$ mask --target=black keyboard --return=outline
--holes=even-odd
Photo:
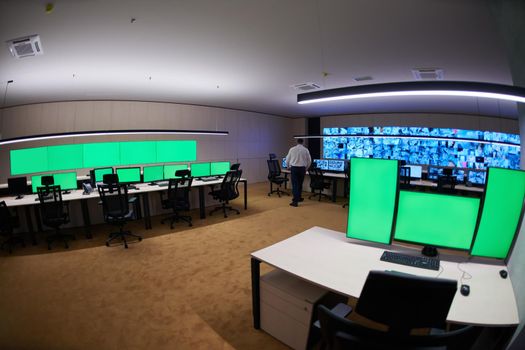
[[[208,177],[201,177],[200,180],[204,182],[214,181],[218,179],[217,178],[216,176],[212,176]]]
[[[402,254],[388,251],[384,251],[380,259],[382,261],[403,265],[432,270],[438,271],[440,267],[440,260],[435,258],[422,257]]]

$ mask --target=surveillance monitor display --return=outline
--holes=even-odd
[[[421,179],[422,175],[422,168],[421,166],[413,165],[407,165],[405,166],[411,168],[410,173],[411,178],[417,179]]]
[[[328,171],[328,160],[324,159],[314,159],[313,162],[316,166],[318,168],[324,171]]]
[[[443,175],[443,168],[433,167],[428,167],[428,171],[427,176],[428,180],[437,181],[439,176],[439,175]]]
[[[487,185],[485,189],[484,202],[482,210],[480,214],[480,220],[470,254],[476,256],[503,259],[507,258],[511,249],[514,240],[520,226],[520,217],[522,213],[525,196],[525,171],[496,168],[488,168]]]
[[[113,174],[113,168],[111,167],[107,167],[103,168],[97,168],[93,170],[95,178],[95,183],[98,183],[103,181],[103,176],[106,174]]]
[[[407,242],[430,246],[465,250],[469,250],[471,245],[474,234],[480,202],[480,198],[457,196],[424,192],[406,191],[399,191],[398,208],[394,239]]]
[[[468,172],[468,180],[471,184],[476,185],[483,185],[485,184],[486,172],[482,171],[472,171],[472,170]]]
[[[177,178],[175,175],[176,171],[181,170],[187,170],[189,165],[185,164],[171,164],[169,165],[164,165],[164,179],[167,180]]]
[[[328,160],[328,169],[329,171],[338,172],[344,172],[345,168],[345,161],[341,160]]]
[[[211,166],[209,162],[205,162],[207,163],[192,163],[191,166],[191,176],[196,177],[203,177],[210,176],[211,172],[210,166]]]
[[[61,189],[62,190],[67,192],[70,190],[76,190],[77,188],[77,173],[75,172],[68,172],[64,173],[61,173],[53,174],[54,182],[55,185],[60,185]]]
[[[27,189],[27,179],[24,175],[23,177],[8,178],[8,191],[10,195],[14,196],[18,199],[22,198],[25,193],[26,195]]]
[[[221,176],[226,174],[230,169],[230,163],[229,161],[226,161],[222,162],[212,162],[210,166],[210,174],[213,176]]]
[[[116,171],[117,176],[118,174],[119,183],[130,184],[136,183],[140,183],[141,181],[141,171],[140,167],[128,167],[124,168],[117,168]]]
[[[146,183],[153,183],[157,181],[162,181],[164,178],[164,166],[162,165],[157,165],[155,166],[147,166],[143,167],[143,181]]]
[[[453,175],[456,176],[456,182],[459,183],[464,183],[465,181],[465,170],[461,169],[458,169],[454,168],[453,171]]]

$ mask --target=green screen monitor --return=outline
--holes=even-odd
[[[190,165],[191,169],[191,176],[194,177],[204,177],[209,176],[211,175],[210,170],[210,166],[211,166],[209,162],[205,162],[207,163],[193,163]]]
[[[210,175],[215,176],[221,176],[226,174],[230,169],[230,162],[226,161],[222,161],[224,162],[212,162],[210,166]]]
[[[181,170],[187,170],[188,168],[189,167],[185,164],[178,164],[172,165],[174,164],[170,165],[164,165],[164,179],[168,180],[171,179],[177,178],[175,175],[176,171]]]
[[[42,176],[46,176],[44,175],[35,175],[31,177],[32,194],[33,193],[37,193],[37,189],[38,187],[42,186],[41,181]]]
[[[495,168],[489,168],[487,175],[487,182],[484,195],[483,207],[481,211],[479,223],[471,250],[470,255],[501,259],[506,259],[511,249],[515,237],[519,229],[520,221],[520,217],[522,213],[525,194],[525,171]]]
[[[143,167],[143,181],[146,183],[154,184],[156,181],[160,181],[164,180],[164,167],[163,165],[159,165],[157,166],[147,166]]]
[[[399,173],[397,160],[391,160],[360,158],[352,158],[350,161],[349,209],[348,214],[347,237],[357,239],[386,244],[391,244],[398,183],[398,175]]]
[[[65,194],[69,193],[70,190],[76,190],[77,188],[77,173],[75,172],[68,172],[64,173],[61,173],[53,174],[54,182],[55,185],[60,185],[61,189],[62,190],[63,190]]]
[[[11,175],[27,174],[32,173],[44,172],[48,171],[48,156],[47,147],[40,147],[36,148],[32,148],[15,150],[11,150],[10,153]]]
[[[83,144],[70,144],[68,145],[64,145],[50,146],[47,148],[48,166],[47,171],[57,171],[83,168]]]
[[[141,168],[139,167],[127,167],[125,168],[117,168],[116,171],[116,175],[117,173],[119,183],[129,184],[140,183],[141,181]]]
[[[113,174],[113,168],[111,167],[106,167],[104,168],[97,168],[93,170],[94,175],[95,179],[95,183],[98,183],[103,181],[103,176],[106,174]]]
[[[401,241],[419,244],[433,248],[438,247],[465,250],[469,250],[474,234],[480,203],[479,198],[410,191],[400,191],[394,239]]]

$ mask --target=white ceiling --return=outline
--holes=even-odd
[[[516,104],[470,98],[438,99],[421,98],[385,99],[305,105],[296,104],[296,92],[289,85],[313,81],[325,89],[359,84],[352,78],[369,75],[375,78],[370,83],[414,80],[410,69],[431,67],[444,69],[445,79],[513,84],[503,44],[486,1],[482,0],[162,0],[74,0],[54,1],[55,9],[46,15],[44,0],[0,0],[0,42],[31,34],[39,34],[45,55],[20,59],[11,56],[6,45],[0,48],[0,79],[2,99],[7,80],[15,80],[8,87],[5,106],[51,101],[104,99],[161,101],[225,107],[294,117],[352,113],[407,112],[415,111],[468,113],[516,118]]]

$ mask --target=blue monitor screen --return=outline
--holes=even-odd
[[[344,172],[345,164],[346,163],[342,160],[328,160],[328,169],[329,171],[340,172]]]
[[[468,181],[473,184],[482,185],[484,185],[485,184],[486,172],[474,171],[469,171],[468,176]]]
[[[465,170],[461,169],[453,169],[453,175],[456,176],[456,182],[459,183],[463,183],[465,180]]]
[[[428,170],[428,174],[427,178],[430,180],[434,180],[436,181],[438,180],[438,176],[443,174],[443,168],[433,167],[429,167]]]
[[[281,167],[283,168],[287,168],[286,157],[283,157],[282,159],[282,163]]]
[[[322,159],[314,159],[313,161],[317,168],[322,169],[320,170],[328,171],[328,160]]]
[[[463,168],[484,169],[488,167],[497,167],[515,169],[520,169],[520,135],[485,131],[442,128],[404,127],[342,127],[338,128],[323,128],[323,158],[330,159],[349,159],[353,157],[405,160],[409,164],[423,164]],[[448,138],[450,140],[417,138],[417,136]],[[502,144],[481,143],[477,141],[485,141],[504,142],[508,145]],[[397,138],[373,137],[377,135],[404,136]],[[361,135],[361,137],[335,136],[329,135]],[[453,139],[470,139],[468,140],[457,140]]]

